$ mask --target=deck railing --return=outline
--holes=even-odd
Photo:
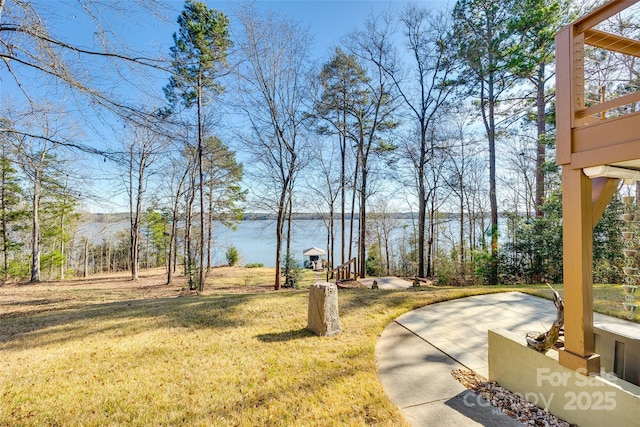
[[[575,169],[640,159],[640,147],[638,133],[640,126],[640,114],[637,103],[640,102],[640,92],[629,87],[628,92],[618,95],[613,91],[606,93],[607,86],[611,90],[614,82],[602,83],[598,73],[584,65],[588,58],[587,49],[597,49],[608,55],[616,55],[631,63],[640,59],[640,40],[629,38],[594,27],[638,2],[638,0],[612,0],[592,12],[560,30],[556,36],[556,88],[557,110],[557,162],[561,165],[569,164]]]
[[[328,280],[334,280],[337,282],[349,280],[356,280],[358,276],[357,271],[356,262],[356,258],[352,258],[352,259],[333,269],[328,272]]]

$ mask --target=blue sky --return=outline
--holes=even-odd
[[[397,11],[407,5],[407,1],[272,1],[265,0],[254,2],[257,9],[270,10],[307,26],[314,42],[311,60],[323,62],[329,58],[333,50],[348,33],[362,27],[368,16],[375,16],[388,9]],[[146,56],[167,55],[173,43],[172,35],[177,29],[176,19],[183,7],[184,1],[173,0],[162,2],[168,7],[160,12],[165,19],[158,19],[145,10],[124,16],[116,11],[117,5],[128,0],[101,3],[115,6],[114,10],[100,9],[109,21],[108,31],[125,45],[134,47]],[[41,13],[54,36],[74,45],[92,49],[95,43],[97,31],[93,23],[75,0],[35,0],[31,2]],[[92,131],[86,132],[86,143],[98,147],[118,147],[120,143],[100,124]],[[124,193],[111,194],[105,189],[123,186],[121,180],[112,180],[102,184],[106,200],[121,202],[110,207],[90,205],[85,206],[92,211],[114,210],[119,211],[126,210],[126,204],[122,204]],[[59,92],[49,90],[41,80],[42,76],[29,76],[27,72],[21,79],[24,86],[35,92],[48,90],[44,99],[48,102],[65,102],[63,95],[58,98]],[[11,76],[2,68],[0,72],[0,99],[4,102],[14,102],[20,95]],[[100,159],[94,158],[85,160],[83,165],[97,180],[106,179],[112,171],[113,165]],[[166,75],[154,74],[131,84],[135,87],[149,86],[149,90],[162,98],[161,88],[169,81]],[[225,12],[230,18],[232,28],[234,25],[234,11],[245,2],[237,1],[209,1],[208,6]],[[93,72],[105,72],[104,83],[118,86],[118,75],[114,76],[112,70],[103,70],[98,66]],[[451,3],[447,1],[419,1],[433,8],[448,7]],[[87,125],[78,119],[78,127],[86,129]],[[130,85],[121,85],[126,90],[132,90]],[[75,110],[82,110],[82,106],[75,106]]]
[[[294,0],[284,1],[259,0],[254,3],[259,8],[276,12],[308,26],[311,35],[314,41],[314,59],[328,59],[333,51],[333,47],[337,46],[342,38],[352,31],[362,27],[369,16],[376,16],[388,9],[397,12],[412,1],[402,0],[374,0],[348,1],[330,0],[308,1]],[[412,2],[426,5],[431,8],[445,8],[453,5],[453,0],[424,0]],[[226,11],[243,2],[236,1],[207,1],[208,6]]]
[[[334,47],[339,43],[340,39],[352,31],[362,26],[370,15],[377,15],[389,8],[400,9],[409,2],[400,0],[395,1],[259,1],[255,4],[261,8],[276,11],[301,23],[309,26],[310,33],[314,40],[314,51],[317,57],[329,57]],[[213,7],[224,9],[224,5],[238,2],[207,2]]]
[[[308,26],[310,33],[314,40],[314,51],[317,56],[327,56],[333,46],[339,43],[340,39],[351,31],[360,27],[369,16],[375,16],[388,9],[398,11],[411,2],[404,0],[377,0],[345,1],[331,0],[309,1],[282,1],[258,0],[254,2],[257,8],[276,12]],[[140,48],[149,51],[161,50],[166,52],[173,43],[172,35],[177,29],[176,19],[185,2],[181,0],[170,0],[161,2],[168,7],[161,12],[166,16],[166,22],[150,19],[142,14],[132,16],[128,19],[123,19],[113,22],[113,31],[122,34],[126,42],[133,43]],[[35,5],[39,3],[54,6],[57,10],[56,28],[65,39],[76,42],[90,36],[92,27],[83,23],[81,14],[63,1],[53,0],[34,0]],[[233,10],[248,2],[233,0],[222,1],[204,0],[209,7],[223,11],[231,18],[231,25],[233,26]],[[431,8],[445,8],[453,5],[452,1],[438,0],[413,2],[427,5]]]

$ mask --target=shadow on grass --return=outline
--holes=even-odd
[[[22,306],[31,307],[46,306],[52,304],[60,303],[72,300],[69,298],[58,298],[48,299],[42,298],[44,299],[37,299],[26,301],[22,301],[4,302],[2,305],[9,307],[16,306],[20,307]],[[42,310],[46,312],[46,309]]]
[[[365,374],[369,372],[371,378],[378,384],[374,365],[368,362],[373,358],[371,350],[362,344],[348,351],[341,351],[339,355],[331,357],[331,361],[327,362],[326,350],[320,349],[311,351],[304,356],[310,366],[318,366],[309,372],[299,375],[293,375],[289,372],[282,372],[283,377],[288,380],[272,382],[272,386],[254,387],[243,398],[225,405],[225,414],[229,414],[238,420],[234,423],[242,425],[248,422],[258,426],[260,418],[247,420],[246,415],[247,408],[251,408],[249,412],[253,414],[259,413],[254,409],[264,407],[267,413],[270,406],[278,407],[278,402],[288,401],[296,402],[299,396],[304,396],[303,400],[323,402],[326,390],[334,390],[337,394],[352,397],[352,401],[341,407],[331,407],[331,417],[309,425],[352,425],[357,418],[356,424],[378,424],[373,422],[366,423],[367,411],[366,406],[360,406],[365,402],[366,398],[353,397],[353,389],[347,388],[350,392],[346,394],[344,386],[355,378],[368,378]],[[300,421],[295,419],[296,411],[276,409],[272,410],[283,418],[278,421],[283,425],[301,425]],[[303,336],[312,333],[304,329],[292,331]],[[369,395],[369,390],[361,394]]]
[[[33,348],[63,342],[83,339],[94,334],[109,333],[121,335],[134,334],[144,329],[161,328],[228,329],[256,322],[248,316],[243,315],[243,307],[249,306],[257,294],[236,294],[219,296],[193,296],[121,301],[87,305],[82,307],[33,313],[22,316],[0,317],[0,344],[5,350],[14,347],[29,347]]]
[[[261,334],[256,336],[257,339],[263,342],[273,343],[274,342],[284,342],[316,336],[312,332],[305,328],[300,328],[302,329],[281,332],[273,333]]]

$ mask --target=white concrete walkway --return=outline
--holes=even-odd
[[[465,367],[488,377],[488,353],[487,330],[498,328],[525,335],[529,332],[545,332],[556,317],[556,309],[552,301],[517,292],[509,292],[475,296],[429,305],[400,316],[384,330],[376,345],[376,356],[379,376],[387,394],[413,426],[518,426],[522,425],[487,405],[477,404],[476,397],[451,376],[451,370]],[[612,328],[632,336],[639,334],[640,326],[594,312],[594,324],[602,328]]]
[[[362,279],[358,279],[358,282],[367,287],[370,288],[372,287],[374,280],[377,281],[379,289],[406,289],[412,287],[412,282],[410,281],[393,276],[386,277],[375,277]]]

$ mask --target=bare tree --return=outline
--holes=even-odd
[[[94,128],[92,123],[107,117],[118,117],[148,125],[150,115],[137,104],[143,84],[129,85],[128,90],[122,91],[123,86],[133,74],[143,74],[151,70],[162,70],[166,63],[160,58],[145,56],[121,43],[121,38],[111,30],[108,18],[123,12],[131,19],[137,10],[147,12],[145,18],[152,16],[159,17],[156,13],[160,8],[156,1],[145,2],[135,1],[108,4],[100,1],[82,0],[63,4],[43,2],[7,1],[0,2],[0,50],[1,66],[6,70],[7,82],[15,86],[17,95],[35,112],[50,95],[46,90],[47,85],[51,84],[60,102],[75,110],[77,120],[83,120],[87,128]],[[67,41],[51,32],[50,23],[55,20],[61,6],[65,6],[74,20],[76,13],[94,24],[94,39],[83,39],[82,44]],[[39,134],[30,134],[26,128],[17,126],[7,131],[15,134],[41,138],[53,143],[96,154],[111,156],[111,152],[81,141],[78,137],[56,139],[53,135]],[[39,84],[30,84],[33,80]]]
[[[143,210],[143,203],[149,182],[149,175],[153,175],[152,166],[166,145],[166,139],[159,134],[153,132],[147,128],[136,127],[122,137],[123,152],[128,156],[122,161],[127,167],[127,181],[126,188],[129,198],[130,240],[130,256],[131,280],[138,280],[139,276],[140,246],[140,235]]]
[[[271,14],[261,18],[253,8],[244,8],[239,18],[244,31],[243,38],[238,47],[244,62],[239,71],[241,107],[245,114],[248,130],[242,136],[255,162],[246,172],[251,175],[261,177],[254,190],[260,193],[262,198],[268,198],[275,204],[276,216],[276,255],[275,290],[280,289],[282,252],[285,225],[297,174],[304,165],[304,147],[306,143],[304,122],[308,117],[304,102],[308,94],[309,41],[306,32],[294,23],[281,20]]]
[[[358,222],[359,226],[358,249],[358,269],[361,277],[366,276],[366,256],[367,200],[370,195],[369,181],[371,170],[370,158],[374,154],[382,154],[396,148],[385,136],[398,125],[395,114],[398,103],[393,83],[383,65],[394,61],[389,59],[393,54],[389,16],[383,16],[378,19],[372,19],[367,22],[364,29],[350,34],[349,50],[365,64],[369,74],[366,91],[350,113],[354,120],[354,125],[348,130],[349,136],[356,146],[356,158],[358,170],[355,175],[356,182],[354,186],[357,190],[359,202]]]
[[[15,137],[16,145],[16,152],[21,154],[16,158],[18,165],[29,182],[32,217],[31,242],[31,282],[39,282],[41,278],[40,262],[41,254],[41,201],[45,192],[52,189],[58,184],[55,179],[55,171],[63,163],[62,159],[56,157],[54,146],[50,141],[55,140],[67,140],[69,134],[66,130],[63,123],[58,120],[54,109],[46,107],[37,113],[29,116],[31,120],[27,120],[22,124],[30,131],[19,134],[11,134]],[[27,136],[36,134],[43,135],[43,138]]]
[[[375,243],[380,249],[380,254],[384,262],[381,273],[384,275],[389,275],[392,268],[393,253],[392,236],[393,231],[399,227],[398,219],[390,210],[390,206],[388,198],[384,196],[377,196],[373,203],[373,208],[369,217],[370,225],[368,233],[369,240]]]
[[[232,228],[241,215],[242,209],[239,204],[245,199],[246,191],[241,189],[240,184],[243,172],[243,166],[236,161],[236,153],[216,137],[210,137],[205,140],[203,156],[204,183],[207,202],[207,219],[206,223],[207,235],[206,251],[207,269],[211,268],[213,240],[213,227],[214,221],[218,221],[223,225]]]
[[[434,164],[433,159],[437,156],[434,138],[429,135],[435,125],[439,112],[446,103],[456,87],[453,75],[457,65],[452,47],[448,40],[451,36],[452,27],[451,20],[445,12],[435,12],[411,3],[400,13],[405,46],[412,61],[401,69],[395,69],[394,64],[385,65],[385,71],[390,75],[413,119],[414,125],[418,133],[419,143],[410,152],[417,177],[418,215],[418,276],[432,275],[430,259],[425,270],[425,245],[427,210],[427,204],[434,204],[434,189],[427,187],[429,169]],[[430,231],[430,242],[427,252],[432,253],[433,236]],[[431,211],[429,228],[433,231],[433,209]],[[402,75],[403,71],[409,76],[403,80]]]
[[[467,108],[449,108],[447,114],[449,131],[447,137],[451,140],[448,152],[449,158],[446,164],[446,183],[457,200],[457,208],[459,212],[458,222],[459,232],[458,239],[459,265],[460,279],[465,284],[467,276],[467,261],[474,247],[475,238],[473,236],[475,212],[469,210],[469,201],[475,191],[471,173],[478,162],[480,151],[478,147],[478,141],[468,134],[468,128],[471,124],[473,119],[472,111]]]
[[[178,223],[180,216],[180,202],[184,196],[186,186],[188,182],[189,171],[194,170],[191,158],[185,157],[177,157],[171,158],[169,169],[169,178],[163,181],[167,187],[167,198],[170,205],[171,223],[167,261],[167,284],[171,284],[177,264]]]
[[[311,190],[310,195],[310,199],[317,201],[318,211],[327,214],[325,223],[327,230],[327,258],[331,269],[335,266],[335,219],[336,203],[340,194],[344,195],[343,188],[344,175],[341,173],[342,169],[341,154],[337,153],[338,149],[342,153],[342,147],[336,148],[335,144],[325,144],[321,141],[316,144],[313,163],[315,166],[313,169],[318,175],[312,175],[306,181],[306,186]],[[344,254],[344,212],[341,216],[342,232],[342,254]],[[340,164],[341,168],[336,170],[335,164]]]

